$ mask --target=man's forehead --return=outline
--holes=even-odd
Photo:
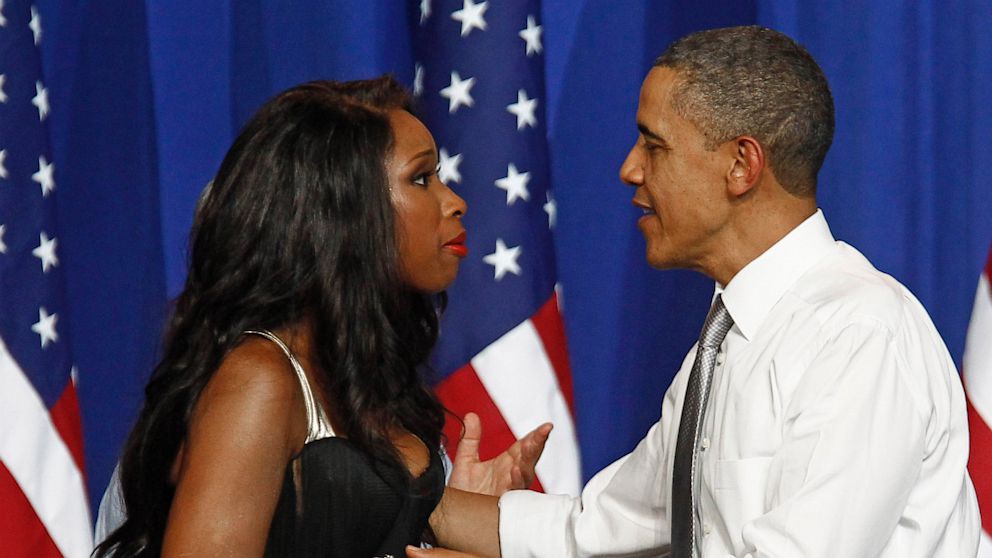
[[[654,67],[647,75],[642,84],[640,95],[640,99],[642,103],[656,104],[660,106],[670,101],[671,94],[678,75],[676,71],[667,67]]]
[[[654,129],[666,115],[670,114],[672,85],[674,84],[676,75],[673,70],[663,67],[655,67],[648,74],[642,84],[637,112],[637,120],[639,124],[645,124]]]

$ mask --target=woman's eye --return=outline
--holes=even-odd
[[[440,173],[440,164],[438,164],[431,172],[427,172],[416,175],[412,178],[412,183],[419,186],[425,187],[429,186],[430,178]]]

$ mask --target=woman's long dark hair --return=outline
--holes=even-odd
[[[174,489],[169,475],[197,399],[227,353],[240,342],[242,332],[248,329],[275,329],[297,323],[310,324],[317,365],[316,375],[333,408],[339,430],[375,458],[399,465],[402,461],[389,439],[389,431],[400,426],[425,441],[431,451],[437,451],[444,419],[443,408],[419,375],[439,332],[435,299],[407,288],[400,278],[394,216],[384,164],[394,141],[386,110],[410,108],[409,94],[389,76],[371,80],[344,83],[312,82],[291,89],[270,100],[245,126],[226,156],[193,222],[189,274],[167,329],[163,357],[150,378],[143,409],[127,441],[121,461],[121,483],[128,519],[95,552],[100,556],[159,556]]]

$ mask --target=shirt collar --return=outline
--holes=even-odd
[[[820,209],[739,271],[725,287],[717,283],[714,295],[722,294],[723,301],[736,325],[745,338],[750,342],[771,309],[800,277],[835,246],[835,240]]]

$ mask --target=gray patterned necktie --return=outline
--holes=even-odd
[[[699,478],[697,467],[700,428],[706,411],[712,376],[720,346],[733,324],[733,320],[722,301],[722,295],[718,295],[714,301],[701,332],[685,395],[677,439],[673,473],[671,521],[672,558],[694,558],[699,556],[700,549]]]

